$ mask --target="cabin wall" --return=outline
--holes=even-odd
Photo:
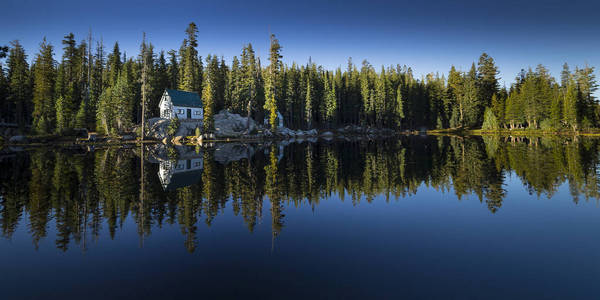
[[[203,119],[203,109],[196,107],[174,106],[169,95],[165,93],[162,97],[159,103],[160,113],[161,118],[171,119],[176,117],[179,119]],[[191,110],[191,118],[188,118],[187,113],[188,108]]]
[[[187,109],[191,109],[191,119],[202,119],[203,117],[203,110],[202,108],[190,107],[177,106],[173,106],[173,113],[180,119],[188,119],[187,114]]]
[[[163,95],[159,104],[160,112],[160,117],[163,118],[170,119],[174,117],[170,99],[168,95]]]

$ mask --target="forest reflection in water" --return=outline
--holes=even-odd
[[[511,138],[490,136],[465,138],[420,136],[395,139],[351,141],[328,141],[258,145],[224,144],[208,148],[151,146],[143,148],[75,149],[39,149],[23,152],[5,152],[1,159],[0,224],[3,237],[11,238],[20,224],[25,222],[36,249],[41,239],[47,238],[50,224],[55,226],[57,248],[64,251],[75,244],[85,249],[87,240],[97,240],[104,225],[113,239],[128,218],[134,220],[140,237],[148,236],[164,224],[177,224],[185,238],[185,248],[192,253],[197,246],[196,233],[198,226],[210,226],[227,208],[244,221],[249,232],[253,231],[258,222],[270,220],[273,238],[284,233],[286,221],[285,208],[292,206],[308,206],[318,211],[320,202],[333,198],[350,201],[355,205],[363,201],[397,201],[403,197],[417,193],[421,186],[433,187],[440,193],[451,194],[459,200],[467,195],[474,194],[491,214],[501,210],[507,192],[506,177],[516,175],[533,197],[552,197],[561,185],[567,183],[574,202],[598,198],[599,188],[598,160],[599,140],[590,138]]]

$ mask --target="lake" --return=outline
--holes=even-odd
[[[124,147],[5,149],[0,153],[0,262],[2,299],[208,298],[311,299],[353,298],[534,299],[591,299],[600,294],[600,206],[599,139],[576,137],[545,137],[539,138],[405,136],[391,139],[316,140],[258,144],[218,144],[207,147],[170,147],[158,145]]]

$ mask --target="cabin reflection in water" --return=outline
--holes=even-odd
[[[201,179],[204,162],[202,157],[197,158],[173,161],[165,160],[160,162],[158,175],[164,190],[171,190],[195,184]]]

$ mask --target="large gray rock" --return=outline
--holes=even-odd
[[[316,136],[318,133],[316,129],[310,129],[312,130],[305,131],[305,135],[312,136]]]
[[[167,128],[170,122],[170,120],[162,118],[152,118],[147,121],[146,132],[146,136],[159,140],[164,140],[167,136]]]
[[[293,130],[289,129],[285,127],[281,127],[277,129],[277,134],[278,134],[282,136],[287,138],[288,137],[293,137],[297,135],[297,133]]]
[[[254,147],[250,145],[235,143],[225,143],[223,144],[218,144],[215,149],[214,154],[214,160],[219,162],[222,164],[226,164],[233,161],[237,161],[243,159],[248,158],[253,156],[255,151]]]
[[[27,137],[22,135],[15,135],[17,136],[13,136],[9,139],[9,143],[27,143],[28,141]]]
[[[201,120],[180,120],[180,124],[178,129],[175,135],[178,136],[194,136],[196,128],[203,128],[203,124]]]
[[[268,129],[266,129],[263,131],[263,135],[266,137],[272,137],[273,135],[273,133]]]
[[[253,119],[251,117],[248,123],[248,117],[243,117],[238,114],[234,114],[229,112],[225,110],[223,110],[214,116],[214,121],[215,133],[216,137],[238,137],[242,136],[254,131],[256,129],[256,125]]]
[[[169,124],[171,123],[171,119],[159,118],[153,118],[147,121],[146,132],[146,136],[153,138],[157,140],[164,140],[168,136],[167,132]],[[196,127],[202,128],[202,120],[183,120],[179,120],[179,127],[173,136],[190,136],[195,135],[195,131]]]

